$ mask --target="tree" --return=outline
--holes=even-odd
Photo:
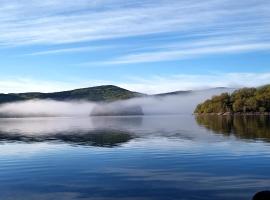
[[[234,91],[231,95],[227,93],[222,93],[221,95],[215,96],[198,105],[196,109],[195,108],[195,113],[200,113],[198,114],[206,113],[210,113],[239,112],[243,113],[248,112],[270,112],[270,85],[268,85],[258,88],[244,88]]]

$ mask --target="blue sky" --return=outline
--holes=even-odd
[[[37,91],[50,92],[98,85],[113,84],[141,92],[152,93],[223,86],[230,87],[255,86],[270,83],[270,1],[264,0],[148,0],[32,0],[25,1],[13,0],[1,0],[0,5],[0,92],[16,92]]]

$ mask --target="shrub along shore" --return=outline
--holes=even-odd
[[[208,114],[215,115],[270,115],[270,85],[266,85],[258,88],[243,88],[235,91],[231,94],[227,93],[222,93],[221,95],[215,96],[198,105],[195,110],[193,114],[202,115],[210,115]]]

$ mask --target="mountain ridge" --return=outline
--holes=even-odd
[[[36,92],[22,93],[16,93],[0,94],[0,103],[6,103],[35,99],[48,99],[61,101],[72,100],[83,100],[97,102],[106,101],[110,101],[123,100],[138,97],[145,96],[145,94],[140,93],[127,90],[123,88],[112,85],[104,85],[100,86],[90,87],[57,92],[47,93]]]
[[[64,101],[81,100],[97,102],[111,102],[119,100],[125,100],[138,97],[160,97],[178,95],[190,94],[197,91],[190,90],[182,91],[181,90],[172,92],[150,95],[137,92],[128,90],[114,85],[103,85],[99,86],[89,87],[70,90],[55,92],[48,93],[36,92],[14,93],[0,94],[0,104],[7,103],[30,100],[35,99],[47,100],[48,99],[53,100]]]

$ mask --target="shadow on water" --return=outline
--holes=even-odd
[[[270,142],[270,117],[268,116],[224,116],[208,115],[204,115],[202,116],[196,116],[196,120],[198,124],[206,128],[215,132],[216,133],[220,133],[227,136],[233,135],[239,138],[244,139],[262,139],[262,140]]]

